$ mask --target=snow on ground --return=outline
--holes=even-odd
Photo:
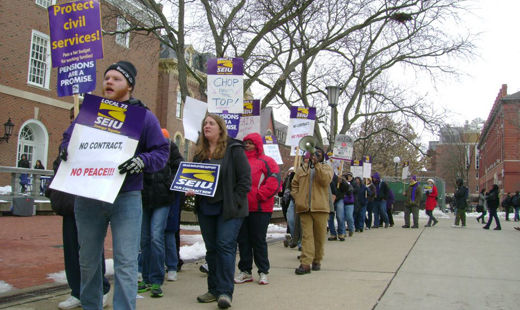
[[[0,293],[4,293],[9,291],[13,289],[13,287],[9,284],[4,281],[0,280]]]

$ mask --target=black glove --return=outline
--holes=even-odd
[[[60,157],[62,161],[67,161],[68,157],[68,152],[66,147],[64,148],[60,151],[59,157]]]
[[[138,156],[134,156],[120,165],[118,167],[120,175],[121,174],[127,173],[132,174],[138,174],[143,172],[144,164],[143,160]]]

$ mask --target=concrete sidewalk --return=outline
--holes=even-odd
[[[386,310],[401,309],[520,309],[520,272],[517,267],[520,254],[520,233],[512,228],[517,223],[503,222],[502,231],[486,231],[472,218],[468,218],[468,228],[451,228],[452,220],[442,219],[436,227],[428,228],[413,229],[401,229],[402,221],[397,218],[395,227],[386,229],[380,228],[356,234],[344,242],[327,242],[321,271],[302,276],[295,275],[294,270],[298,265],[298,250],[285,248],[281,242],[272,243],[269,247],[271,267],[269,277],[270,285],[261,286],[254,282],[235,286],[232,309],[353,309],[357,310],[380,309]],[[216,303],[201,304],[196,301],[196,296],[206,292],[206,276],[198,271],[199,263],[191,263],[184,266],[177,282],[164,282],[164,298],[152,299],[147,292],[137,301],[138,309],[217,309]],[[0,309],[37,310],[57,309],[57,303],[68,297],[68,290],[61,290],[47,295],[35,293],[33,297],[7,304],[0,305]]]

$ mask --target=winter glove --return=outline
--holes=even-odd
[[[62,161],[67,161],[68,157],[68,152],[66,147],[64,148],[60,151],[59,157],[60,157]]]
[[[118,167],[120,175],[121,174],[127,173],[132,174],[138,174],[143,172],[144,164],[143,160],[138,156],[134,156],[120,165]]]

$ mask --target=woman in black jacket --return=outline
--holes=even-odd
[[[492,188],[486,195],[487,206],[488,208],[489,214],[489,218],[487,224],[482,228],[485,229],[489,229],[493,219],[494,218],[496,222],[496,226],[493,230],[501,230],[501,227],[498,215],[497,216],[497,211],[499,204],[499,190],[498,185],[494,184]]]

